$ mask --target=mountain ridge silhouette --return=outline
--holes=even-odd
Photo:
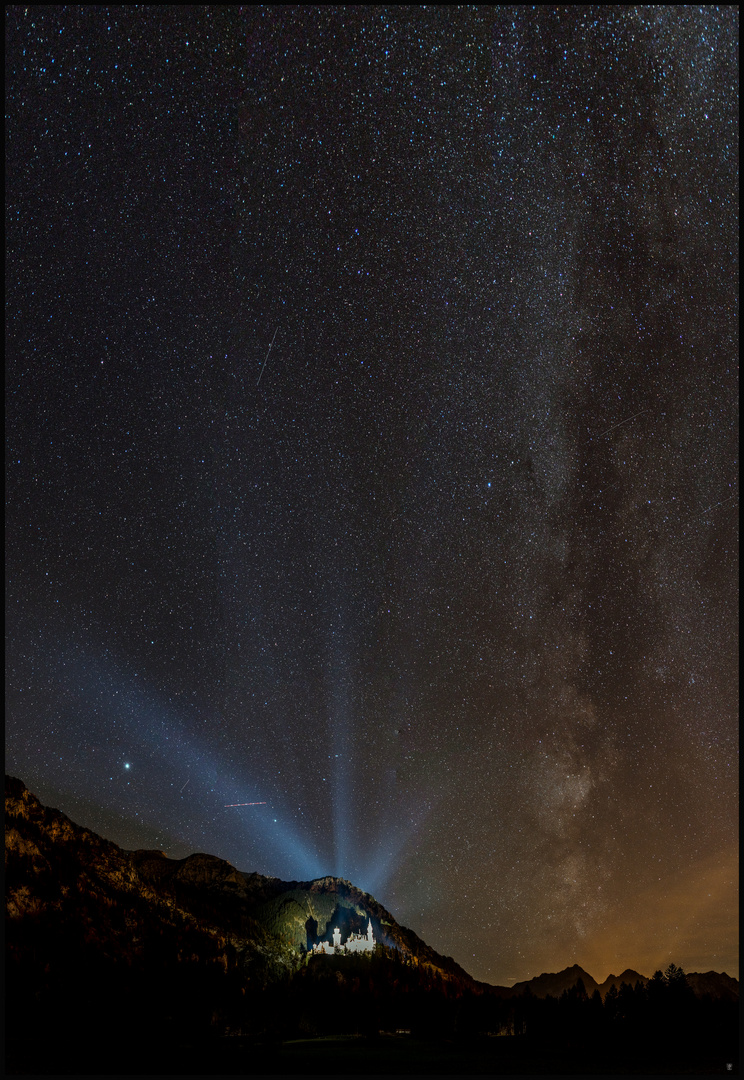
[[[6,909],[10,926],[27,916],[62,911],[74,919],[75,898],[88,909],[92,896],[102,895],[104,913],[123,903],[146,904],[153,919],[172,929],[177,925],[202,938],[208,953],[231,948],[240,955],[240,967],[266,980],[296,969],[316,941],[330,940],[333,926],[342,928],[342,941],[351,933],[365,932],[370,918],[376,942],[398,954],[403,961],[437,976],[455,992],[469,991],[513,998],[528,992],[539,998],[558,997],[582,980],[587,997],[598,991],[603,1000],[612,986],[647,984],[650,978],[630,968],[599,983],[578,964],[520,981],[509,987],[477,981],[451,957],[440,954],[409,929],[403,926],[373,897],[343,878],[325,876],[308,882],[287,880],[238,870],[226,860],[203,852],[172,860],[159,849],[126,850],[73,821],[61,811],[44,805],[20,779],[6,775]],[[738,998],[738,981],[723,972],[687,973],[688,984],[698,996]],[[98,938],[111,954],[127,959],[143,955],[136,942],[121,943],[103,915],[97,928],[88,932],[89,944]],[[222,956],[222,967],[231,966]]]

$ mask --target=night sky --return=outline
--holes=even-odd
[[[399,920],[480,979],[506,984],[578,962],[599,980],[630,966],[648,975],[669,963],[738,975],[737,550],[738,528],[738,13],[734,7],[148,6],[6,7],[8,771],[45,801],[126,848],[161,848],[174,858],[205,850],[245,870],[298,880],[338,874],[373,894]]]

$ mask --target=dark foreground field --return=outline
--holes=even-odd
[[[11,1044],[6,1064],[8,1075],[234,1075],[251,1076],[274,1075],[494,1075],[498,1076],[559,1075],[738,1075],[738,1065],[721,1060],[672,1055],[641,1061],[628,1056],[538,1046],[517,1036],[475,1038],[466,1043],[426,1041],[403,1035],[383,1034],[377,1037],[337,1036],[264,1043],[241,1037],[224,1038],[174,1045],[154,1044],[137,1048],[124,1033],[121,1038],[104,1046],[83,1037],[48,1041],[41,1037],[34,1046],[18,1047]]]

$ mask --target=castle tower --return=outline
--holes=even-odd
[[[368,922],[368,926],[367,937],[370,944],[373,944],[374,939],[373,938],[373,933],[371,921],[371,917]]]
[[[333,944],[334,948],[340,948],[341,944],[341,933],[339,928],[334,928],[333,935]]]

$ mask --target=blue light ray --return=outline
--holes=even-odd
[[[365,882],[364,889],[374,895],[384,887],[405,861],[404,854],[414,840],[418,838],[425,822],[441,799],[441,795],[420,806],[413,814],[409,822],[405,824],[401,819],[403,815],[398,816],[397,826],[386,831],[382,843],[386,849],[375,859],[370,859],[359,877]]]
[[[183,710],[149,687],[143,678],[127,671],[109,655],[70,640],[65,647],[55,644],[47,649],[45,667],[53,673],[52,684],[78,712],[85,710],[88,740],[100,742],[107,749],[106,761],[119,760],[129,790],[134,789],[159,803],[151,817],[162,825],[167,817],[170,832],[188,847],[198,838],[200,843],[215,843],[213,854],[241,849],[241,839],[251,839],[248,848],[253,858],[258,856],[274,875],[273,863],[281,857],[290,878],[319,876],[322,864],[312,845],[290,824],[280,798],[272,798],[271,818],[241,822],[222,815],[224,804],[237,792],[267,792],[267,785],[242,766],[224,762],[223,754],[215,751],[206,737],[191,731]],[[94,775],[82,757],[65,762],[65,781],[89,792],[111,809],[121,810],[122,789],[116,788],[116,795],[103,784],[100,769]],[[194,812],[184,827],[184,805],[193,804]],[[212,803],[215,813],[204,818],[204,810]]]
[[[328,716],[329,773],[332,786],[331,792],[333,829],[333,872],[335,876],[344,876],[348,871],[349,851],[353,849],[353,818],[350,812],[350,788],[354,765],[355,745],[353,726],[353,698],[349,659],[350,649],[345,625],[338,625],[328,631],[327,644],[327,664],[326,689]]]

